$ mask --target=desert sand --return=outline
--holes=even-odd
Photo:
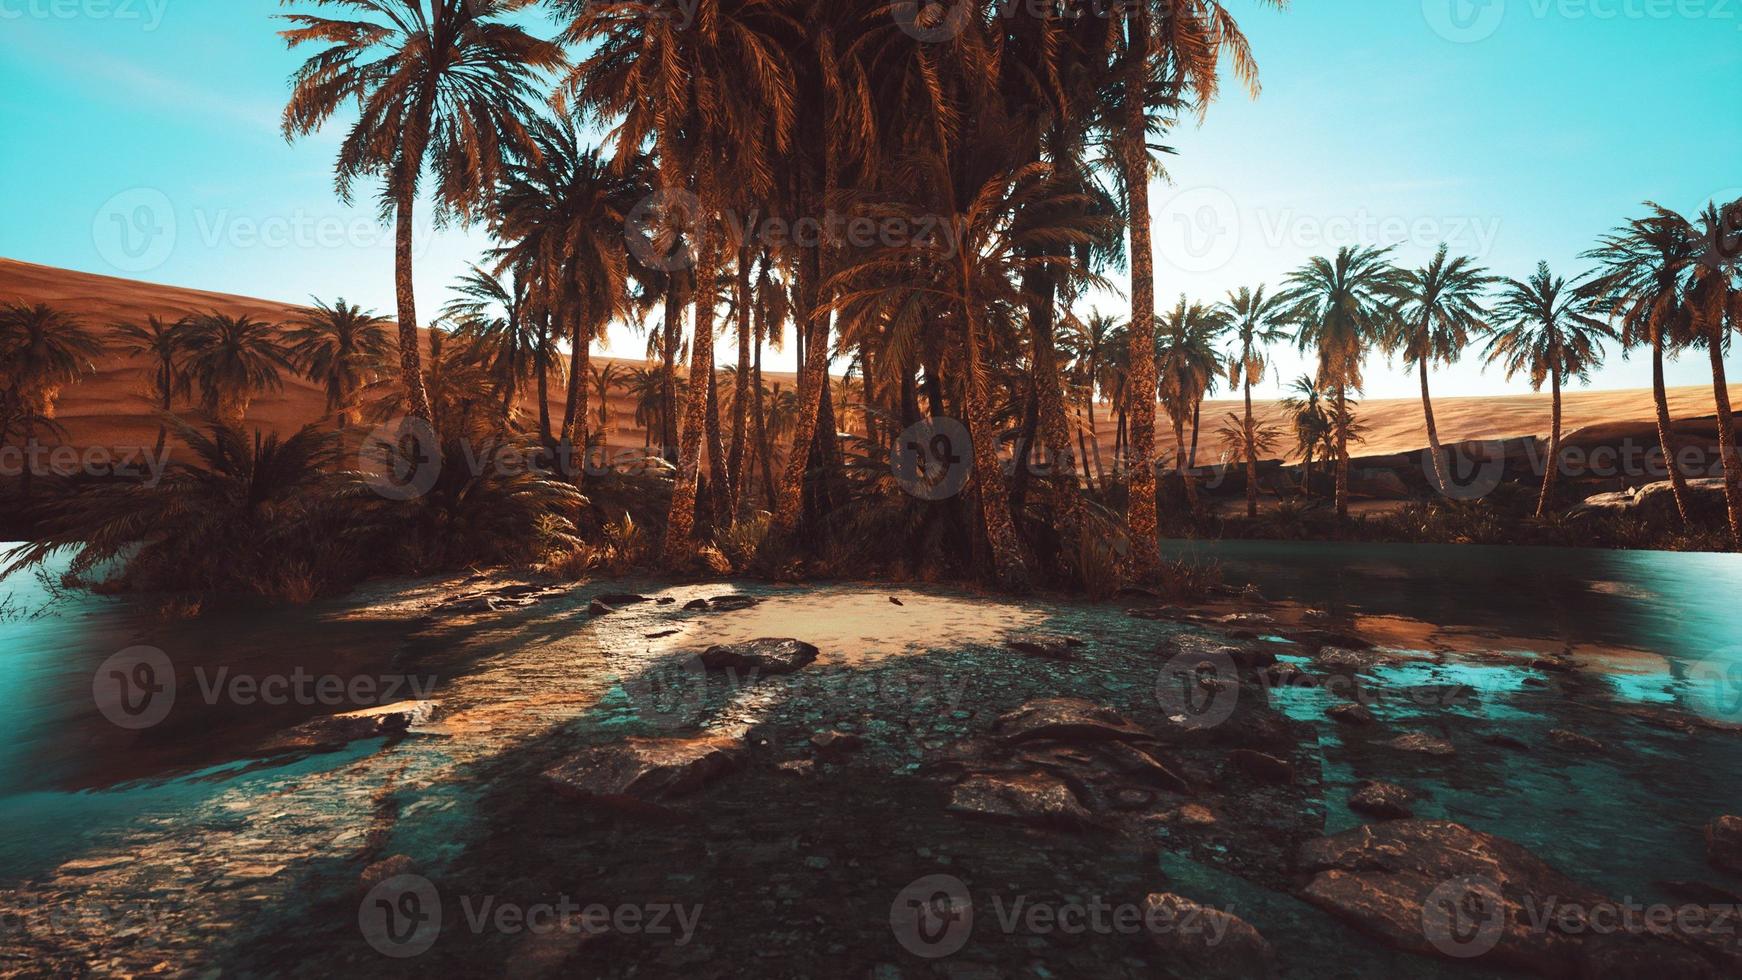
[[[297,304],[99,276],[0,258],[0,302],[48,303],[102,324],[154,315],[169,317],[212,310],[282,320],[295,316]],[[72,446],[149,447],[157,429],[145,391],[145,364],[119,356],[100,358],[96,372],[62,393],[56,415]],[[1546,434],[1550,424],[1550,398],[1544,393],[1498,397],[1435,397],[1436,419],[1444,442]],[[1356,455],[1375,456],[1417,450],[1427,442],[1419,398],[1364,400],[1358,412],[1368,431]],[[1592,425],[1650,421],[1654,416],[1649,389],[1567,392],[1563,401],[1567,433]],[[323,415],[323,397],[313,384],[287,374],[283,391],[261,395],[251,406],[248,421],[269,431],[290,431]],[[607,441],[612,448],[640,447],[646,435],[635,423],[633,403],[621,388],[611,397]],[[1242,410],[1238,399],[1205,402],[1198,459],[1201,466],[1221,460],[1223,447],[1217,433],[1228,413]],[[1676,418],[1711,416],[1715,411],[1711,387],[1690,386],[1670,389],[1670,407]],[[1115,443],[1112,406],[1097,405],[1097,435],[1102,453],[1110,454]],[[1255,413],[1282,426],[1282,408],[1276,401],[1255,401]],[[1165,454],[1173,449],[1171,424],[1158,417],[1158,450]],[[594,356],[594,364],[616,362],[625,369],[644,366],[644,360]],[[795,385],[794,375],[765,371],[769,384]],[[560,418],[563,393],[552,391],[552,409]],[[1742,400],[1742,387],[1732,387],[1732,399]]]

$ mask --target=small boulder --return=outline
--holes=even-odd
[[[729,594],[710,598],[707,603],[709,608],[714,611],[728,611],[746,609],[758,604],[760,600],[753,596],[742,594]]]
[[[1010,649],[1051,660],[1066,661],[1075,659],[1074,648],[1082,646],[1084,642],[1079,638],[1058,634],[1034,633],[1025,633],[1011,636],[1006,641],[1006,646]]]
[[[1278,785],[1290,784],[1295,781],[1295,768],[1291,763],[1272,755],[1249,749],[1235,749],[1228,754],[1227,761],[1233,768],[1262,783]]]
[[[1213,811],[1201,804],[1189,803],[1181,806],[1169,814],[1168,818],[1184,826],[1197,827],[1205,827],[1214,826],[1218,821]]]
[[[704,598],[697,598],[684,603],[683,610],[698,611],[709,609],[709,601]]]
[[[1580,733],[1565,729],[1555,729],[1548,732],[1549,739],[1560,747],[1574,751],[1592,753],[1602,752],[1605,748],[1600,741]]]
[[[835,731],[825,731],[813,735],[809,741],[819,756],[828,759],[836,759],[860,751],[864,745],[864,739],[858,734]]]
[[[1395,750],[1443,757],[1456,754],[1456,747],[1446,739],[1419,732],[1408,732],[1391,739],[1387,744]]]
[[[741,765],[745,749],[741,741],[721,735],[686,739],[657,739],[633,738],[577,752],[542,775],[560,794],[574,798],[612,802],[658,802],[692,793]]]
[[[595,617],[610,614],[618,611],[615,607],[598,598],[595,598],[589,602],[588,610],[588,614]]]
[[[1091,817],[1064,780],[1049,774],[1035,772],[1017,775],[991,774],[974,774],[954,787],[948,807],[951,812],[1034,825],[1079,827],[1091,822]]]
[[[648,596],[631,593],[603,593],[595,597],[597,601],[613,607],[619,607],[652,601]]]
[[[1152,944],[1161,952],[1172,975],[1213,980],[1259,980],[1274,975],[1276,967],[1274,951],[1268,941],[1250,924],[1229,912],[1196,903],[1172,892],[1146,896],[1144,922]]]
[[[1704,831],[1707,861],[1713,866],[1737,874],[1742,874],[1742,817],[1734,815],[1723,815],[1708,823]]]
[[[1331,719],[1341,724],[1353,726],[1369,726],[1375,724],[1377,719],[1373,712],[1365,706],[1357,703],[1345,703],[1328,708],[1325,713]]]
[[[1048,739],[1063,742],[1086,742],[1147,740],[1152,737],[1149,732],[1129,722],[1114,709],[1085,700],[1070,698],[1051,698],[1030,701],[998,718],[993,729],[1008,742],[1016,743],[1039,739]]]
[[[402,854],[395,854],[369,864],[359,873],[358,890],[365,894],[381,883],[395,877],[415,873],[415,864],[409,856]]]
[[[766,675],[792,673],[813,662],[820,653],[815,646],[795,639],[763,638],[740,643],[713,645],[701,653],[701,660],[706,667],[714,669],[728,669],[744,672],[754,671]]]
[[[1403,787],[1381,781],[1365,781],[1356,785],[1348,800],[1349,809],[1383,819],[1404,819],[1414,816],[1410,804],[1414,795]]]

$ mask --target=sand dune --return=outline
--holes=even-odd
[[[295,315],[297,304],[125,280],[0,259],[0,302],[47,303],[85,317],[97,324],[210,310],[282,320]],[[72,445],[126,447],[152,444],[156,429],[145,394],[145,366],[138,361],[112,355],[100,359],[95,373],[62,393],[57,415]],[[1501,397],[1438,397],[1434,404],[1442,438],[1445,442],[1545,434],[1550,424],[1550,396],[1525,394]],[[1419,398],[1366,400],[1358,411],[1369,432],[1357,449],[1358,455],[1382,455],[1421,449],[1426,440]],[[1650,421],[1654,415],[1649,389],[1571,392],[1564,399],[1567,432],[1598,424]],[[312,383],[287,375],[284,391],[258,397],[249,413],[250,422],[270,430],[289,431],[323,415],[323,397]],[[644,437],[627,394],[618,388],[610,400],[607,442],[614,448],[642,446]],[[1206,465],[1220,460],[1224,449],[1217,433],[1228,413],[1241,411],[1241,401],[1230,399],[1205,402],[1198,461]],[[1671,411],[1678,419],[1712,415],[1715,411],[1711,387],[1692,386],[1670,390]],[[1102,451],[1110,454],[1114,444],[1114,416],[1109,405],[1097,405],[1097,434]],[[1281,423],[1282,408],[1275,400],[1254,403],[1259,417]],[[1157,445],[1164,453],[1174,446],[1170,422],[1159,418]],[[643,360],[594,357],[594,364],[614,362],[626,367],[643,367]],[[764,378],[791,387],[795,382],[793,375],[769,372]],[[552,410],[560,419],[563,391],[552,391]],[[1742,401],[1742,387],[1736,387],[1731,396]]]

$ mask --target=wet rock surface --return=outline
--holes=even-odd
[[[1194,902],[1177,894],[1161,893],[1147,896],[1144,905],[1152,941],[1165,958],[1165,968],[1171,976],[1203,978],[1207,980],[1263,980],[1276,974],[1276,955],[1271,945],[1251,924],[1231,913]]]
[[[766,675],[792,673],[815,661],[820,653],[815,646],[796,639],[763,638],[740,643],[713,645],[701,653],[701,660],[708,668]]]
[[[660,802],[693,793],[741,765],[746,750],[740,740],[728,737],[708,737],[688,739],[632,739],[578,752],[545,772],[544,777],[560,794],[586,800]]]

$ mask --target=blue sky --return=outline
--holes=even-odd
[[[1180,293],[1214,299],[1233,286],[1277,281],[1306,257],[1345,244],[1397,244],[1401,261],[1422,261],[1441,239],[1504,274],[1523,277],[1542,258],[1568,274],[1584,268],[1576,254],[1648,198],[1686,211],[1721,193],[1742,194],[1742,0],[1300,0],[1285,14],[1230,0],[1249,32],[1263,72],[1264,93],[1255,103],[1230,86],[1201,127],[1193,121],[1174,134],[1169,183],[1153,188],[1159,297],[1164,308]],[[372,196],[344,206],[332,189],[331,164],[338,128],[288,146],[276,131],[289,76],[300,59],[276,39],[271,0],[0,0],[0,183],[0,256],[94,272],[287,300],[337,296],[392,311],[392,234],[376,222]],[[421,222],[416,259],[421,312],[434,313],[449,282],[485,245],[478,230],[432,228]],[[1470,360],[1435,380],[1442,394],[1497,393],[1519,389]],[[1649,380],[1645,361],[1616,358],[1595,379],[1595,387],[1638,387]],[[1410,395],[1414,378],[1377,361],[1369,370],[1369,396]],[[1672,365],[1671,383],[1710,381],[1703,356]],[[638,357],[643,344],[626,330],[616,330],[610,352]],[[1297,375],[1306,362],[1289,353],[1279,357],[1279,376]]]

